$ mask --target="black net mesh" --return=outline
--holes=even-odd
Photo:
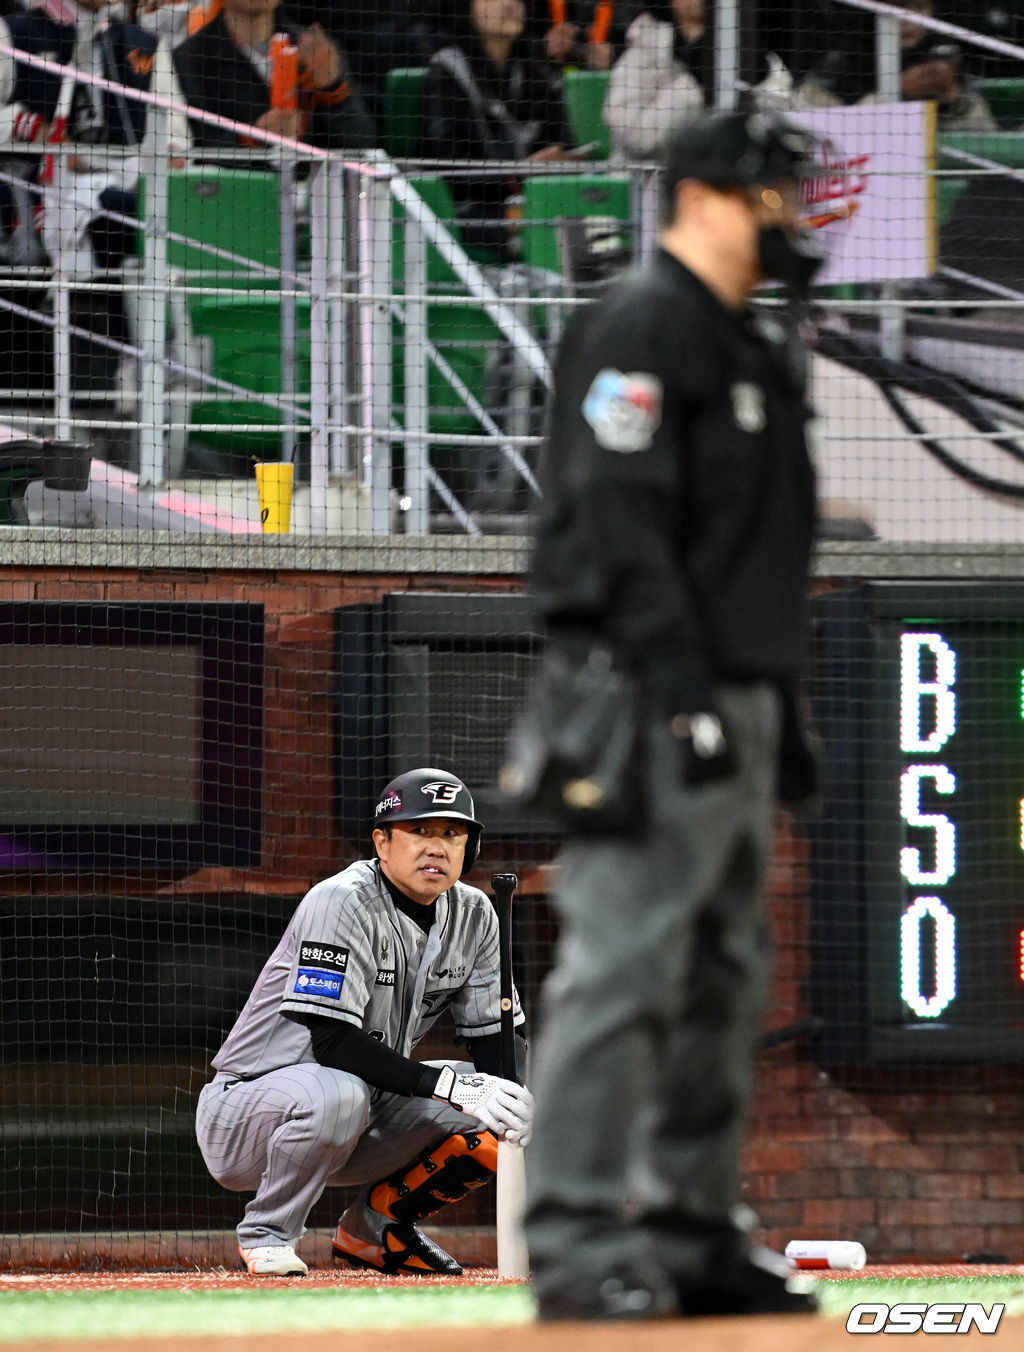
[[[808,699],[824,744],[826,779],[819,815],[781,819],[768,897],[778,950],[742,1188],[773,1244],[813,1231],[862,1240],[876,1258],[1015,1252],[1024,1240],[1016,1202],[1024,1040],[1021,733],[1022,261],[1024,27],[1013,6],[934,1],[885,22],[867,0],[802,0],[797,4],[550,0],[281,7],[249,0],[139,5],[6,4],[0,34],[0,878],[0,1141],[5,1264],[233,1263],[232,1232],[247,1199],[213,1182],[194,1144],[195,1103],[216,1052],[299,901],[315,882],[368,855],[369,814],[383,784],[413,764],[451,769],[469,783],[487,829],[474,883],[503,868],[519,873],[513,962],[533,1032],[558,932],[548,903],[559,838],[549,822],[514,816],[495,789],[506,738],[540,653],[525,591],[540,449],[555,350],[574,314],[657,246],[661,151],[672,126],[708,105],[784,111],[817,131],[823,173],[804,203],[829,257],[807,310],[822,511]],[[482,1193],[440,1217],[485,1253],[494,1204]],[[345,1193],[332,1188],[313,1210],[307,1246],[322,1259]],[[416,1055],[451,1052],[446,1025]],[[782,297],[768,288],[755,304],[783,318]]]

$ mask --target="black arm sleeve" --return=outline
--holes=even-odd
[[[379,1042],[361,1029],[343,1020],[310,1014],[303,1020],[310,1029],[314,1056],[321,1065],[345,1071],[357,1076],[373,1087],[404,1096],[431,1098],[440,1075],[439,1070],[405,1057]]]
[[[501,1075],[501,1033],[496,1033],[467,1040],[466,1047],[476,1069],[483,1074]],[[515,1040],[517,1077],[521,1082],[525,1082],[525,1073],[528,1044],[521,1030],[516,1028]]]

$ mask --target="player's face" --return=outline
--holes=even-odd
[[[384,875],[412,900],[428,905],[458,880],[462,870],[469,830],[460,822],[439,816],[415,821],[393,823],[390,840],[382,829],[372,832]]]

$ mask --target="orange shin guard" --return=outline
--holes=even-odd
[[[406,1168],[373,1186],[369,1195],[369,1205],[375,1212],[397,1220],[419,1220],[462,1198],[491,1179],[497,1169],[497,1140],[489,1131],[454,1134],[418,1157]]]

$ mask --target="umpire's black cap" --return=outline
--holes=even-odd
[[[819,141],[812,133],[776,113],[731,111],[706,113],[683,123],[674,131],[666,149],[663,180],[664,197],[671,203],[679,183],[685,180],[695,180],[719,189],[744,188],[807,177],[822,171],[813,154]]]

